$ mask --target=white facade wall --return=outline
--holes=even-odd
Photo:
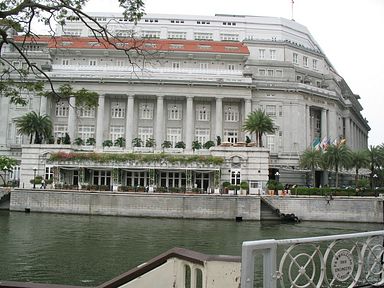
[[[14,123],[16,118],[32,110],[52,116],[54,125],[67,128],[72,141],[79,136],[80,129],[92,127],[97,149],[102,147],[102,142],[111,138],[111,129],[121,128],[127,141],[126,148],[132,149],[131,139],[138,137],[140,128],[151,128],[159,150],[162,143],[170,137],[166,132],[180,130],[180,140],[186,142],[187,150],[191,150],[191,142],[196,139],[196,129],[209,129],[209,140],[215,141],[217,136],[221,136],[223,142],[227,141],[224,136],[230,133],[237,133],[236,141],[243,142],[246,135],[242,129],[246,113],[260,108],[268,112],[274,121],[276,132],[272,135],[266,135],[263,140],[265,147],[269,149],[273,159],[268,167],[278,169],[286,164],[286,156],[290,155],[289,166],[297,167],[299,154],[312,144],[314,137],[329,137],[331,141],[344,138],[352,149],[366,148],[369,126],[361,114],[362,108],[358,101],[358,96],[354,95],[342,78],[338,75],[307,29],[299,23],[281,18],[219,15],[212,16],[160,15],[145,15],[136,28],[137,35],[157,31],[155,38],[166,39],[178,33],[185,33],[185,40],[194,40],[197,35],[208,35],[206,40],[220,41],[226,35],[244,43],[250,53],[206,53],[199,51],[187,51],[160,53],[146,59],[148,65],[143,66],[140,58],[134,58],[142,69],[133,70],[122,52],[93,49],[48,49],[43,42],[41,55],[37,52],[39,64],[51,64],[52,70],[47,72],[57,85],[70,82],[75,89],[85,88],[99,93],[99,106],[90,118],[79,117],[75,110],[70,108],[67,116],[60,117],[55,114],[55,101],[33,97],[27,107],[21,108],[8,103],[7,99],[1,98],[0,133],[0,153],[20,157],[20,138],[17,134]],[[88,30],[76,21],[68,21],[65,30],[78,36],[88,36]],[[116,19],[109,24],[110,31],[127,31],[132,28],[129,23]],[[178,105],[182,111],[180,120],[169,120],[167,111],[171,105]],[[140,107],[144,102],[153,107],[152,119],[140,119]],[[209,121],[199,121],[196,117],[196,108],[204,104],[209,111]],[[112,117],[112,105],[117,102],[124,107],[125,116],[119,120]],[[226,109],[238,109],[238,118],[232,122],[225,121]],[[315,132],[317,123],[311,116],[316,114],[321,115],[319,132]],[[96,16],[107,23],[112,14],[100,13]],[[16,56],[10,53],[3,56],[11,58]],[[203,41],[204,46],[215,42]],[[29,139],[24,138],[23,143],[28,143]],[[66,34],[59,30],[58,35]]]

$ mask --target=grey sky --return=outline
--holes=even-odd
[[[368,119],[371,130],[369,134],[369,145],[378,145],[384,143],[384,96],[380,86],[384,83],[384,55],[383,51],[384,37],[384,0],[294,0],[293,19],[307,27],[338,72],[347,82],[354,93],[360,95],[360,100],[364,109],[361,114]],[[147,13],[185,14],[190,15],[213,15],[217,13],[254,15],[259,16],[275,16],[290,19],[292,15],[291,0],[239,0],[235,1],[223,0],[195,0],[191,1],[169,0],[144,0]],[[91,0],[85,10],[95,12],[118,12],[117,0]]]

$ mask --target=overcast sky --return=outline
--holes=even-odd
[[[337,71],[346,81],[354,93],[360,95],[360,101],[364,109],[361,113],[369,122],[371,129],[369,136],[369,145],[378,145],[384,143],[384,92],[380,87],[384,82],[384,0],[294,0],[293,16],[294,20],[307,27]],[[192,0],[188,1],[174,0],[144,0],[146,7],[146,13],[184,14],[191,15],[213,15],[217,13],[263,16],[274,16],[292,19],[291,0]],[[85,9],[89,12],[118,12],[117,0],[91,0]]]

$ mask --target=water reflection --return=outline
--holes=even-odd
[[[0,280],[25,281],[77,285],[97,285],[112,278],[173,247],[183,247],[205,253],[214,254],[241,255],[241,242],[249,240],[294,238],[377,230],[382,228],[382,224],[356,224],[321,222],[286,223],[282,224],[277,222],[247,222],[170,219],[137,218],[98,216],[50,214],[33,213],[29,214],[13,212],[0,211],[0,245],[2,249],[0,260]]]

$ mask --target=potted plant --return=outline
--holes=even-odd
[[[172,148],[172,142],[167,140],[166,140],[161,144],[163,145],[161,145],[163,149],[165,148],[169,149],[167,148]]]
[[[269,180],[267,183],[268,194],[270,195],[274,195],[276,187],[277,181],[275,180]]]
[[[193,151],[198,150],[202,148],[202,146],[200,142],[196,140],[195,139],[192,143],[192,149]]]
[[[249,185],[247,181],[242,181],[240,184],[240,190],[241,188],[240,194],[243,195],[247,195],[248,193]]]
[[[96,139],[92,137],[90,139],[89,137],[86,141],[86,145],[93,146],[96,144]]]
[[[231,184],[231,185],[228,186],[228,195],[235,195],[235,192],[236,186]]]
[[[140,139],[142,138],[137,137],[133,139],[132,142],[133,147],[142,147],[143,143],[144,142]]]
[[[105,140],[104,142],[103,140],[102,146],[105,147],[109,147],[113,146],[113,144],[112,140]]]
[[[222,185],[223,185],[223,189],[225,194],[228,194],[229,186],[231,185],[230,182],[225,181]]]
[[[204,142],[203,148],[205,149],[209,149],[214,146],[215,146],[215,145],[214,141],[211,140],[207,141],[205,144]]]
[[[182,141],[180,141],[175,144],[175,148],[180,148],[185,149],[186,146],[184,142]]]
[[[124,137],[120,137],[116,139],[114,143],[114,147],[115,146],[123,148],[125,145],[126,141]]]
[[[73,143],[74,144],[78,146],[80,146],[84,145],[84,140],[81,138],[79,137],[75,139]]]
[[[148,138],[145,143],[145,147],[154,147],[156,146],[156,142],[154,138]]]

